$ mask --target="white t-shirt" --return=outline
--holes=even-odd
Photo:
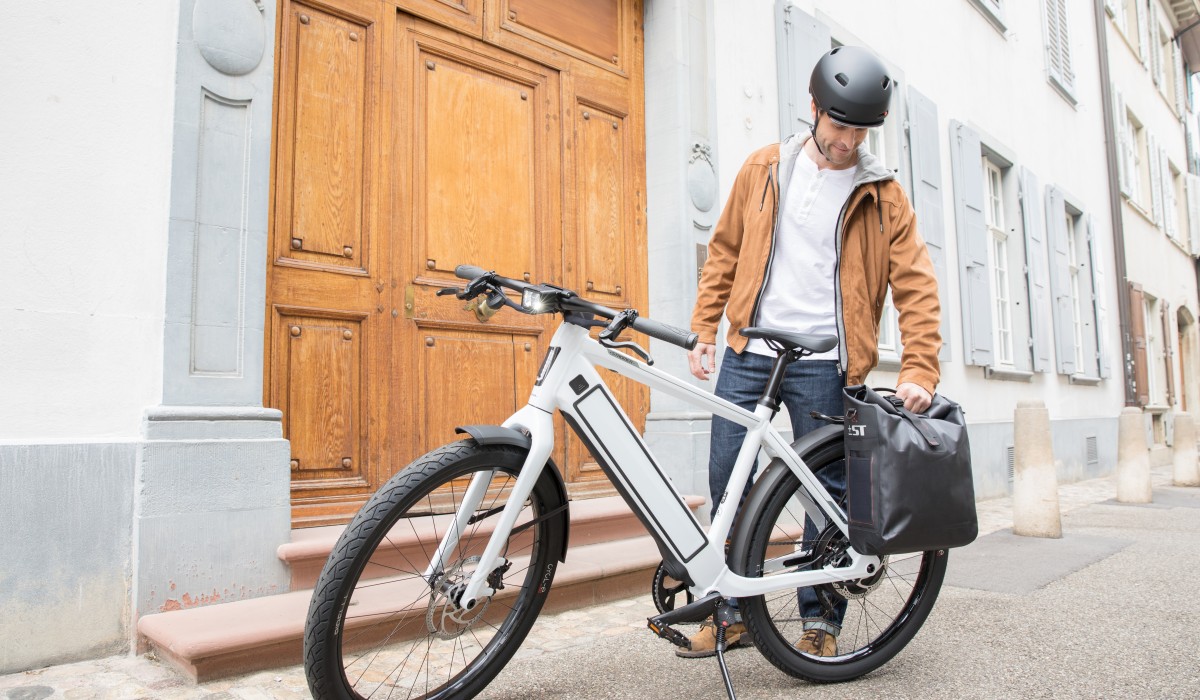
[[[821,170],[803,150],[798,156],[783,200],[785,205],[780,215],[774,243],[774,254],[754,325],[802,333],[837,335],[835,300],[836,242],[838,217],[853,188],[855,168]],[[774,357],[776,353],[761,340],[751,338],[746,348],[752,352]],[[811,356],[805,359],[838,359],[837,347],[825,353]]]

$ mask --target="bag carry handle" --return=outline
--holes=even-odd
[[[941,446],[941,441],[937,434],[929,427],[925,417],[914,413],[904,407],[904,400],[895,395],[895,389],[883,387],[871,389],[876,392],[886,392],[892,395],[884,397],[897,411],[904,418],[918,431],[931,447],[937,448]]]

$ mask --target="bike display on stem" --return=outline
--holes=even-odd
[[[540,612],[568,548],[569,506],[565,484],[551,457],[555,448],[554,413],[561,413],[657,543],[664,560],[653,582],[653,597],[660,614],[647,621],[652,631],[675,644],[687,645],[687,637],[674,626],[716,617],[718,643],[716,656],[729,698],[735,695],[724,657],[724,629],[736,613],[727,601],[733,598],[759,652],[787,675],[816,682],[840,682],[863,676],[887,662],[911,640],[930,612],[946,572],[946,550],[874,557],[851,548],[845,507],[830,496],[815,475],[824,468],[841,468],[845,457],[841,419],[821,415],[829,424],[789,444],[772,424],[780,383],[787,366],[805,355],[833,348],[837,338],[762,328],[745,328],[742,335],[764,339],[778,354],[770,380],[753,413],[656,368],[647,350],[619,337],[632,330],[686,350],[696,345],[695,334],[640,316],[635,309],[615,310],[553,285],[527,283],[464,264],[455,272],[467,285],[438,292],[530,314],[562,314],[526,404],[499,426],[461,426],[461,439],[429,452],[392,477],[358,512],[336,543],[315,587],[305,627],[304,662],[310,689],[317,700],[368,698],[471,698],[488,685],[517,651]],[[725,495],[735,503],[753,477],[760,450],[770,459],[740,508],[718,508],[707,531],[700,525],[596,370],[599,366],[748,428]],[[835,656],[810,656],[794,646],[804,631],[798,608],[798,588],[813,587],[824,609],[847,601]],[[804,540],[806,517],[815,525],[816,538]]]

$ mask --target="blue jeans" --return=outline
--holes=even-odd
[[[808,414],[814,410],[827,415],[841,415],[843,411],[842,391],[844,380],[835,360],[799,360],[788,366],[782,385],[781,400],[788,410],[795,439],[823,425],[822,421],[813,418]],[[739,353],[727,348],[721,363],[715,394],[752,412],[768,381],[775,358],[749,352]],[[721,417],[713,416],[710,442],[709,481],[712,504],[718,504],[724,492],[746,433],[746,428]],[[816,627],[837,634],[846,609],[845,599],[836,603],[832,615],[823,614],[817,595],[811,587],[798,589],[800,612],[805,621],[805,629]],[[844,462],[823,470],[816,475],[834,499],[841,499],[846,489]],[[812,523],[806,519],[804,538],[807,544],[815,540],[817,533]],[[749,485],[737,502],[739,506],[748,492]]]

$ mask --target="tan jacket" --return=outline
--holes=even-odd
[[[898,383],[912,382],[933,393],[939,381],[940,307],[935,274],[925,243],[917,231],[914,210],[898,181],[865,147],[860,147],[852,192],[840,216],[836,303],[840,366],[846,373],[846,385],[861,384],[878,362],[879,323],[889,283],[897,310],[903,348]],[[741,353],[748,342],[738,331],[753,324],[769,272],[781,200],[807,135],[763,148],[750,155],[741,169],[708,246],[708,258],[702,272],[691,328],[703,343],[714,343],[723,311],[729,318],[728,346]]]

